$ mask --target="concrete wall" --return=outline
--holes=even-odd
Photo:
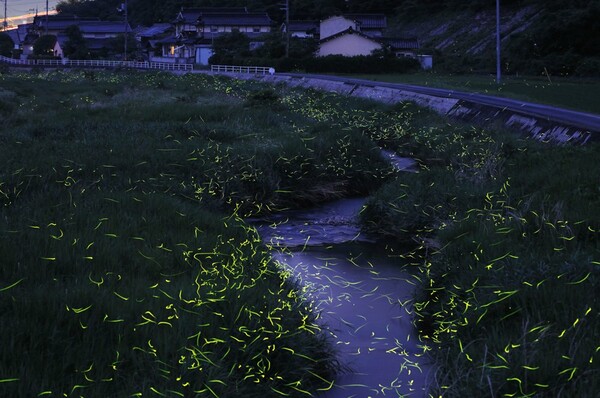
[[[321,44],[316,56],[339,55],[347,56],[370,55],[375,50],[382,48],[382,45],[372,40],[366,38],[354,33],[349,33],[330,40]]]
[[[471,123],[475,125],[484,126],[491,124],[496,128],[500,126],[523,133],[536,140],[560,145],[569,144],[583,144],[593,140],[600,140],[600,131],[595,132],[574,126],[509,110],[462,100],[416,93],[399,89],[377,86],[375,81],[373,85],[365,84],[360,85],[338,81],[331,81],[327,79],[269,75],[237,74],[232,77],[246,80],[255,79],[274,84],[284,84],[291,87],[309,88],[338,93],[338,94],[369,99],[391,104],[409,101],[430,109],[441,115]]]

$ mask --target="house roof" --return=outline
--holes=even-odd
[[[13,44],[19,44],[21,41],[18,29],[11,29],[3,32],[4,33],[5,33],[10,37],[13,42]]]
[[[149,27],[143,28],[138,31],[137,36],[142,37],[148,38],[163,34],[173,27],[170,23],[159,23],[153,25]]]
[[[342,16],[348,19],[353,20],[360,24],[361,29],[387,29],[387,20],[385,14],[345,14]]]
[[[306,32],[313,29],[319,30],[319,23],[318,21],[310,20],[297,20],[295,21],[290,21],[288,27],[288,28],[290,32]]]
[[[419,49],[420,47],[418,40],[415,38],[393,38],[385,37],[383,38],[378,38],[378,42],[379,41],[387,45],[396,50],[407,49]]]
[[[325,43],[332,40],[339,38],[339,37],[352,34],[357,35],[374,42],[382,44],[375,38],[367,35],[350,27],[350,28],[344,30],[320,40],[320,43]]]
[[[204,14],[199,17],[197,23],[204,25],[214,25],[225,26],[229,25],[234,26],[270,26],[273,22],[266,13],[247,13],[243,14]]]
[[[45,29],[47,27],[52,30],[64,30],[70,26],[75,24],[77,25],[83,22],[98,22],[101,20],[98,18],[80,18],[74,15],[56,14],[58,15],[52,15],[47,17],[47,24],[46,23],[46,16],[38,16],[34,17],[33,25],[39,28]]]
[[[85,21],[78,24],[79,27],[82,33],[86,33],[90,34],[95,33],[113,33],[117,34],[124,33],[127,27],[128,32],[132,32],[132,30],[128,23],[126,28],[125,25],[123,22],[101,21]]]
[[[357,35],[369,40],[383,45],[388,46],[395,50],[413,50],[419,48],[419,44],[417,38],[382,38],[369,36],[359,31],[357,31],[351,28],[345,30],[323,39],[319,42],[324,43],[346,35],[352,34]]]
[[[261,26],[272,25],[272,21],[266,12],[250,12],[244,7],[230,7],[212,8],[191,8],[183,9],[179,14],[175,22],[189,24],[193,25],[197,24],[212,25],[228,25]]]

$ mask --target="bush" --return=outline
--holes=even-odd
[[[584,60],[580,63],[576,69],[575,73],[580,76],[589,76],[600,77],[600,57],[595,57],[593,58],[589,58]]]

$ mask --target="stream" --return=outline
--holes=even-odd
[[[384,246],[375,239],[362,233],[356,219],[366,199],[339,200],[310,210],[285,212],[273,215],[267,220],[254,224],[265,242],[273,246],[273,258],[292,271],[301,283],[307,296],[314,301],[320,314],[320,321],[331,336],[343,369],[331,389],[318,396],[325,398],[378,397],[426,397],[431,368],[427,358],[427,345],[420,341],[413,324],[410,302],[417,285],[412,272],[403,267],[404,260],[387,254]]]

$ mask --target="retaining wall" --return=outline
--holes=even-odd
[[[356,84],[317,78],[297,77],[277,75],[247,75],[237,74],[232,77],[245,80],[254,79],[275,84],[285,84],[291,87],[310,88],[379,101],[391,104],[410,101],[433,110],[438,114],[480,125],[499,123],[510,129],[520,131],[537,140],[559,144],[584,144],[594,138],[598,139],[600,135],[579,127],[557,122],[515,111],[453,98],[447,98],[417,93],[400,89],[378,86],[376,82],[372,84]]]

